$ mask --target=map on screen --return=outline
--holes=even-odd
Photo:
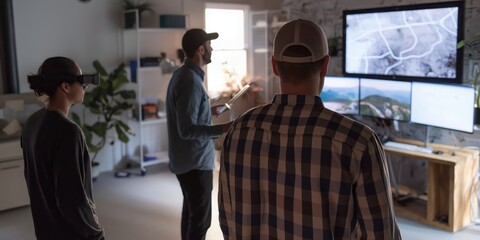
[[[392,11],[368,13],[345,13],[345,73],[352,74],[367,74],[389,76],[424,77],[428,78],[457,79],[457,63],[458,21],[459,7],[446,7],[442,8],[435,8],[415,10]]]

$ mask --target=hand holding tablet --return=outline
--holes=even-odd
[[[230,110],[235,101],[242,95],[246,93],[250,86],[250,84],[247,84],[233,97],[226,103],[223,105],[216,107],[215,111],[216,115],[219,115],[228,110]]]

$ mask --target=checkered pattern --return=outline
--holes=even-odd
[[[222,151],[219,192],[219,202],[220,224],[226,239],[401,239],[394,216],[385,155],[378,138],[372,130],[361,124],[325,108],[320,98],[315,96],[276,95],[272,103],[251,110],[238,118],[227,133]]]

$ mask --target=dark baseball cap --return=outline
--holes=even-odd
[[[200,29],[189,29],[184,35],[182,39],[182,47],[184,51],[194,50],[204,43],[209,40],[213,40],[218,38],[219,34],[215,32],[213,33],[206,33],[204,30]]]

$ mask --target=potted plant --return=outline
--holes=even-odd
[[[148,2],[139,2],[135,0],[122,0],[124,10],[126,11],[124,16],[125,18],[125,28],[134,28],[136,23],[136,12],[134,11],[127,11],[130,10],[135,10],[135,8],[138,12],[138,27],[142,26],[141,25],[141,19],[142,13],[147,12],[154,12],[153,8],[153,4]]]
[[[134,135],[129,126],[119,117],[126,111],[132,109],[132,104],[130,100],[135,99],[137,94],[132,90],[124,90],[122,87],[129,82],[124,67],[123,63],[110,73],[108,73],[98,60],[93,61],[94,68],[100,75],[100,82],[98,86],[85,93],[83,104],[85,106],[82,119],[76,114],[72,112],[72,120],[81,127],[84,133],[86,142],[90,152],[93,153],[92,162],[96,164],[95,160],[99,151],[104,147],[107,142],[107,134],[110,129],[115,129],[116,137],[122,142],[127,143],[129,139],[128,135]],[[85,119],[85,113],[88,109],[92,115],[96,116],[94,123],[90,125]],[[110,145],[114,144],[115,140],[111,140]]]
[[[475,99],[474,118],[474,124],[480,124],[480,85],[479,87],[480,81],[480,72],[475,75],[473,82],[473,86],[475,89],[475,95],[476,93]]]
[[[339,36],[335,36],[337,37],[332,37],[327,39],[327,42],[329,50],[329,55],[332,56],[338,56],[339,54],[340,49],[341,51],[342,45],[341,47],[342,42],[342,38]]]
[[[469,40],[462,40],[457,44],[457,48],[463,48],[469,52],[467,52],[469,57],[479,56],[480,44],[480,32],[476,32],[478,33],[474,34],[473,38]],[[480,124],[480,72],[476,72],[474,78],[473,77],[473,82],[472,84],[475,89],[476,93],[475,102],[475,106],[474,113],[475,119],[474,123],[476,124]]]

